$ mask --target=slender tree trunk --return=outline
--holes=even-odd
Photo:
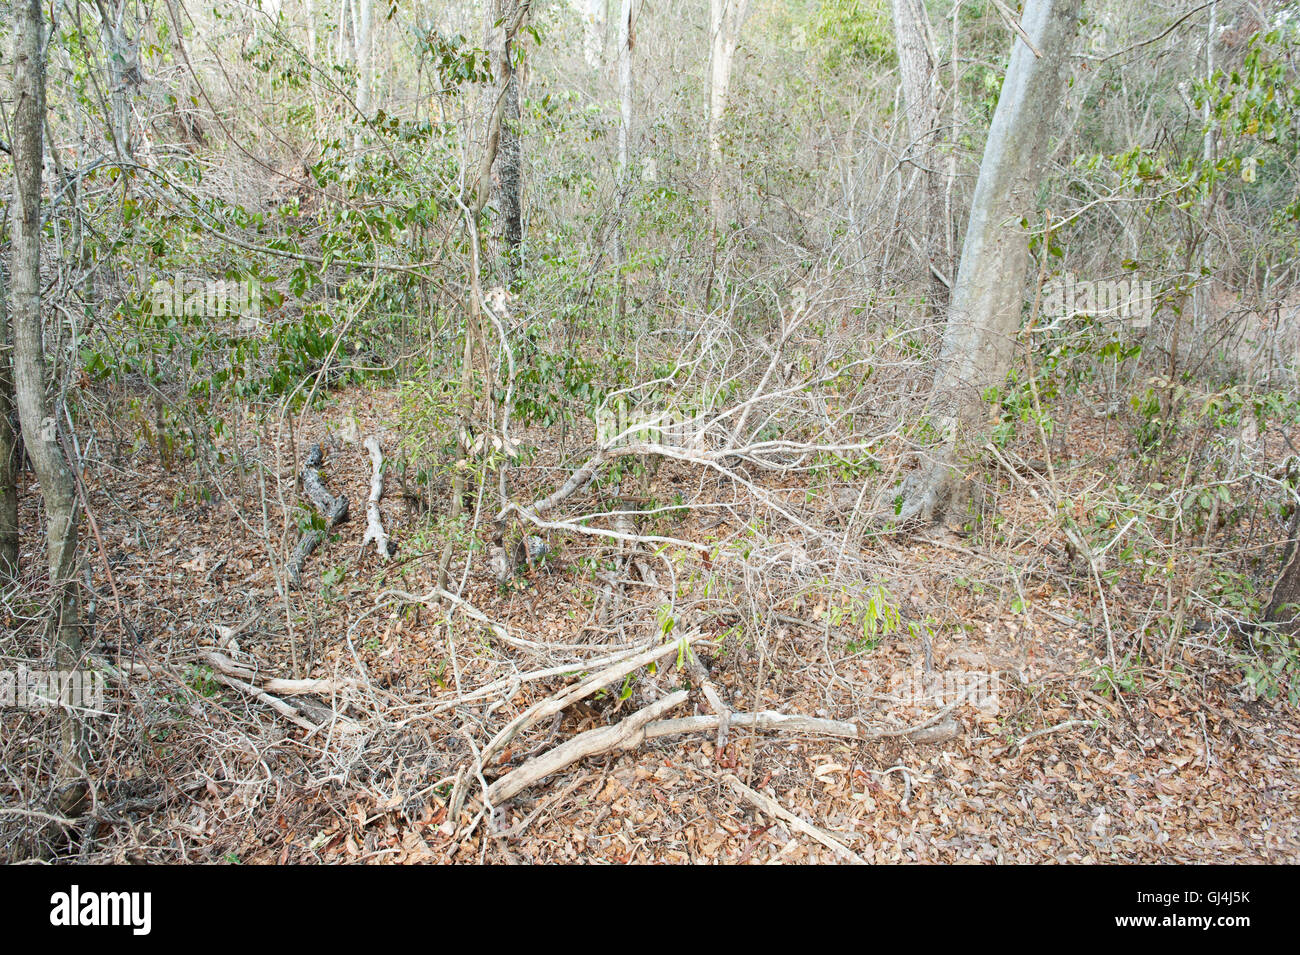
[[[629,185],[630,133],[633,116],[632,30],[633,0],[620,0],[618,28],[618,79],[620,99],[620,121],[618,135],[617,178],[617,215],[615,259],[618,272],[617,312],[620,323],[625,319],[626,303],[626,278],[624,271],[626,256],[625,219]]]
[[[1028,0],[1021,24],[1041,59],[1017,36],[982,159],[931,400],[942,444],[932,462],[906,482],[902,517],[930,520],[943,514],[950,522],[960,522],[967,496],[956,492],[958,454],[983,443],[987,429],[983,396],[988,387],[1003,385],[1010,370],[1024,299],[1029,236],[1021,222],[1033,217],[1036,194],[1043,177],[1042,163],[1069,72],[1069,53],[1076,33],[1080,0]]]
[[[588,66],[595,70],[604,58],[604,43],[606,16],[606,0],[578,0],[577,5],[583,24],[583,54]]]
[[[355,31],[351,29],[352,17],[349,0],[339,0],[337,17],[338,21],[335,33],[335,60],[341,65],[348,63],[352,55],[355,42]],[[349,43],[349,36],[353,37]]]
[[[130,160],[135,154],[131,131],[131,113],[130,92],[142,82],[138,58],[140,30],[134,16],[132,0],[117,0],[112,4],[104,0],[97,0],[97,8],[101,23],[101,32],[107,56],[110,81],[111,131],[117,156],[122,160]]]
[[[959,41],[961,0],[957,0],[953,5],[951,20],[951,40],[950,51],[952,102],[950,126],[947,132],[947,158],[941,217],[942,241],[941,267],[951,281],[955,281],[957,269],[957,254],[955,246],[955,226],[954,195],[957,181],[958,159],[958,144],[960,140],[962,123],[961,72],[959,65]]]
[[[1296,631],[1295,623],[1300,617],[1300,565],[1297,535],[1300,530],[1300,509],[1293,514],[1288,530],[1288,540],[1283,548],[1281,569],[1275,582],[1264,616],[1264,621],[1285,624],[1291,633]]]
[[[304,8],[306,20],[307,46],[308,60],[314,63],[317,57],[318,40],[316,18],[316,0],[304,0]]]
[[[925,260],[930,289],[929,302],[932,309],[940,308],[947,299],[947,288],[939,276],[943,259],[942,210],[942,178],[939,167],[939,109],[935,55],[924,0],[892,0],[894,25],[902,88],[910,141],[907,156],[920,177],[921,187],[917,204],[921,252]]]
[[[60,445],[57,406],[46,392],[54,379],[46,367],[42,325],[40,279],[40,226],[45,96],[44,31],[40,0],[16,0],[13,12],[14,48],[12,61],[14,108],[13,124],[14,208],[12,216],[12,253],[11,308],[14,343],[13,369],[16,399],[24,443],[39,482],[46,515],[49,580],[55,610],[54,631],[54,656],[57,669],[72,671],[80,664],[81,640],[77,575],[78,513],[75,480]],[[66,814],[77,810],[85,795],[84,737],[77,716],[66,710],[62,725],[61,808]]]
[[[729,97],[732,66],[749,0],[710,0],[710,48],[706,139],[711,237],[715,255],[722,210],[722,185],[721,178],[722,156],[722,124]],[[709,305],[714,277],[715,266],[711,255],[705,292],[705,307]]]
[[[720,199],[719,169],[721,164],[721,134],[723,118],[728,102],[732,66],[742,24],[747,11],[748,0],[710,0],[710,48],[707,131],[708,161],[710,172],[710,200],[716,217]]]
[[[1213,340],[1210,327],[1209,300],[1210,284],[1204,279],[1197,282],[1192,293],[1193,341]],[[1201,268],[1212,270],[1214,259],[1212,220],[1215,207],[1215,191],[1212,185],[1206,192],[1201,208],[1203,234],[1198,254]],[[1209,7],[1209,15],[1205,43],[1205,81],[1211,83],[1215,67],[1214,50],[1216,35],[1218,31],[1217,3],[1212,0]],[[1202,114],[1204,128],[1202,140],[1202,163],[1208,166],[1214,158],[1216,135],[1211,103],[1207,97]],[[1196,242],[1195,230],[1189,229],[1190,242]]]
[[[494,229],[499,245],[503,285],[509,287],[514,284],[521,259],[523,232],[523,159],[520,124],[520,70],[517,61],[517,35],[528,15],[527,7],[521,5],[520,0],[494,0],[491,52],[496,63],[498,83],[493,95],[502,96],[499,137],[493,186],[493,204],[496,210]]]
[[[8,282],[0,262],[0,588],[9,587],[17,578],[19,569],[18,482],[20,454],[12,373],[12,340],[5,292]]]
[[[366,121],[370,120],[373,77],[372,59],[373,47],[373,0],[358,0],[359,12],[355,33],[355,61],[357,65],[357,82],[356,105],[360,120]],[[353,139],[353,163],[359,159],[363,140],[363,129],[359,122],[355,129]]]

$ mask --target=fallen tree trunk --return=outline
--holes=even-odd
[[[301,586],[301,572],[306,560],[334,527],[347,520],[349,507],[348,499],[345,495],[334,496],[325,488],[319,472],[323,459],[322,447],[317,443],[312,446],[304,462],[301,478],[303,489],[308,498],[326,520],[325,530],[313,529],[305,533],[293,553],[287,567],[290,583],[295,588]]]

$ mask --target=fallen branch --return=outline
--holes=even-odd
[[[1096,720],[1089,720],[1076,719],[1065,721],[1052,726],[1034,731],[1016,741],[1015,746],[1017,750],[1023,748],[1025,744],[1036,738],[1056,732],[1083,726],[1096,727]]]
[[[372,540],[380,557],[384,559],[392,556],[395,550],[392,546],[382,524],[379,503],[383,495],[383,455],[377,440],[373,437],[367,437],[363,445],[369,452],[372,464],[372,475],[367,506],[367,528],[361,545],[363,550]]]
[[[345,681],[326,679],[299,679],[269,678],[256,683],[266,692],[287,695],[297,695],[310,694],[327,697],[335,696],[348,689],[355,689],[358,685],[356,681]],[[258,674],[254,669],[244,666],[215,650],[203,651],[204,658],[220,671],[247,681],[257,681]]]
[[[731,728],[758,731],[833,737],[869,741],[893,738],[904,738],[915,743],[934,743],[956,738],[960,733],[960,725],[956,720],[948,719],[899,730],[869,731],[853,722],[818,718],[795,714],[785,714],[772,711],[763,711],[754,713],[733,712],[726,715],[725,722]],[[646,728],[646,739],[694,733],[707,733],[722,729],[724,717],[720,715],[700,715],[656,722]]]
[[[487,794],[487,801],[494,806],[512,797],[525,789],[585,757],[622,749],[631,749],[642,744],[646,738],[645,729],[647,725],[686,701],[689,696],[689,691],[679,690],[645,707],[618,723],[587,731],[527,762],[490,785]]]
[[[269,706],[289,721],[313,734],[319,731],[321,727],[307,719],[297,707],[269,694],[246,682],[218,671],[213,674],[214,679],[241,692],[250,697]]]
[[[703,638],[699,633],[664,644],[657,645],[616,663],[557,693],[535,704],[502,729],[483,750],[483,760],[488,763],[496,754],[500,753],[523,728],[546,717],[560,712],[576,702],[621,679],[644,666],[680,652],[683,642],[693,643]]]
[[[728,774],[723,778],[736,792],[753,803],[769,816],[783,820],[799,831],[830,849],[847,862],[857,865],[867,865],[866,861],[824,830],[803,820],[772,799],[743,784],[734,774]]]
[[[319,469],[323,461],[323,454],[319,444],[313,444],[305,460],[301,476],[303,488],[308,498],[326,520],[326,530],[311,529],[305,534],[293,553],[287,567],[291,585],[295,588],[301,586],[301,572],[306,560],[332,529],[347,519],[349,506],[348,498],[343,495],[335,497],[328,492],[321,479]]]

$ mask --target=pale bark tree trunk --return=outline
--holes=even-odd
[[[618,136],[617,177],[617,214],[615,259],[618,272],[617,311],[620,322],[624,319],[626,308],[626,278],[624,268],[626,258],[625,219],[629,186],[630,134],[633,115],[633,93],[632,48],[634,41],[632,32],[633,0],[620,0],[618,28],[618,79],[620,99],[620,122]]]
[[[710,0],[710,45],[707,137],[711,203],[716,211],[719,201],[718,171],[721,163],[721,137],[722,123],[728,100],[733,59],[738,45],[740,31],[747,10],[748,0]]]
[[[950,52],[952,102],[947,140],[948,144],[942,211],[943,248],[941,261],[943,270],[952,282],[956,277],[957,255],[955,245],[955,223],[954,200],[958,168],[958,144],[961,137],[962,107],[961,88],[961,70],[959,64],[960,15],[962,0],[956,0],[952,7]]]
[[[932,309],[940,308],[948,297],[943,279],[952,279],[942,268],[944,241],[943,234],[942,179],[939,168],[940,157],[938,148],[940,120],[937,84],[937,66],[930,26],[923,0],[891,0],[904,105],[907,118],[910,143],[906,154],[920,179],[919,199],[917,203],[921,253],[924,257],[930,285],[929,303]]]
[[[597,68],[603,60],[606,16],[606,0],[579,0],[576,4],[583,26],[583,52],[586,63],[593,69]]]
[[[12,246],[11,310],[14,342],[13,369],[16,400],[24,443],[39,482],[46,516],[49,577],[55,615],[53,628],[55,665],[59,670],[74,671],[81,661],[81,634],[77,577],[78,515],[75,479],[59,442],[57,407],[46,391],[56,377],[46,367],[42,322],[40,280],[40,227],[45,97],[44,30],[40,0],[16,0],[13,12],[14,47],[12,60],[14,108],[13,121],[14,208],[12,214]],[[62,758],[58,773],[61,785],[60,806],[66,814],[77,810],[85,795],[84,737],[77,716],[66,710],[61,728]]]
[[[3,275],[3,264],[0,264],[0,588],[6,587],[17,579],[19,568],[19,538],[17,484],[20,460],[19,433],[17,428],[11,356],[12,343],[5,291],[8,285],[7,277]]]
[[[1010,370],[1024,299],[1029,236],[1021,221],[1033,217],[1035,196],[1043,177],[1042,164],[1069,72],[1069,54],[1077,26],[1080,0],[1028,0],[1021,24],[1041,59],[1018,37],[1013,38],[1013,52],[990,129],[973,200],[930,404],[942,441],[935,458],[905,483],[901,518],[928,520],[941,516],[959,523],[967,496],[958,492],[958,455],[983,442],[987,426],[982,395],[988,387],[1003,385]]]
[[[721,216],[722,194],[721,170],[722,164],[722,124],[729,97],[732,66],[749,0],[710,0],[710,14],[709,29],[710,45],[706,139],[707,143],[707,168],[711,233],[716,256],[716,244]],[[713,283],[715,264],[711,258],[705,292],[705,306],[708,307]]]
[[[335,33],[335,60],[341,65],[349,62],[355,43],[355,31],[351,29],[352,17],[349,0],[339,0],[337,27]],[[353,37],[349,43],[349,36]]]
[[[1195,285],[1192,294],[1193,342],[1200,342],[1213,334],[1210,328],[1209,299],[1210,288],[1207,277]],[[1212,272],[1214,259],[1212,219],[1215,205],[1215,191],[1212,185],[1206,192],[1201,208],[1203,237],[1200,243],[1199,254],[1201,268]],[[1205,81],[1211,83],[1215,68],[1214,45],[1218,30],[1217,3],[1212,1],[1209,6],[1209,15],[1205,43]],[[1216,135],[1211,103],[1207,97],[1202,114],[1204,128],[1202,142],[1202,161],[1207,167],[1214,158]],[[1172,370],[1169,376],[1172,381],[1175,376]],[[1171,361],[1178,360],[1175,354]]]
[[[362,120],[370,119],[373,76],[372,62],[373,42],[373,0],[358,0],[359,13],[354,33],[355,39],[355,61],[357,65],[357,83],[356,106]],[[363,128],[358,124],[354,132],[353,143],[353,162],[359,159],[363,141]]]
[[[140,85],[141,77],[138,55],[140,30],[135,18],[132,0],[118,0],[111,4],[103,0],[96,0],[110,79],[111,132],[118,158],[126,161],[134,156],[134,145],[131,133],[131,90]]]
[[[618,79],[620,99],[620,122],[618,140],[618,168],[620,179],[626,179],[629,163],[629,143],[633,103],[632,47],[634,41],[632,31],[633,9],[633,0],[621,0],[618,25]]]
[[[307,44],[307,51],[309,60],[314,63],[317,58],[317,49],[318,43],[316,17],[317,12],[316,5],[316,0],[305,0],[304,5],[306,20]]]

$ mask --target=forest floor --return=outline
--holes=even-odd
[[[832,862],[848,856],[808,835],[807,822],[866,862],[1300,862],[1300,719],[1285,702],[1251,699],[1224,644],[1196,631],[1121,693],[1099,676],[1109,645],[1094,591],[1033,535],[1035,502],[1009,484],[997,507],[1007,518],[999,537],[902,533],[866,537],[862,556],[887,584],[910,627],[854,643],[836,626],[827,592],[794,583],[778,586],[740,569],[702,595],[704,565],[677,581],[682,626],[719,638],[697,645],[714,687],[734,711],[775,710],[896,729],[952,718],[956,733],[929,743],[898,736],[866,741],[733,729],[722,751],[712,733],[682,735],[579,761],[519,794],[468,834],[448,824],[448,801],[466,765],[482,782],[584,730],[617,721],[682,679],[671,665],[577,704],[533,729],[491,767],[474,765],[482,745],[508,720],[565,684],[564,676],[517,681],[505,692],[442,707],[500,679],[650,641],[662,593],[626,585],[622,614],[598,623],[593,557],[613,550],[592,538],[551,540],[557,557],[503,589],[478,551],[460,594],[517,640],[505,645],[465,616],[392,599],[391,590],[422,594],[433,586],[441,547],[425,521],[391,493],[383,505],[386,527],[402,549],[386,563],[360,546],[371,464],[357,437],[373,433],[390,455],[397,443],[394,391],[353,388],[293,423],[292,438],[231,431],[282,476],[283,501],[251,471],[210,504],[193,501],[191,469],[164,470],[147,448],[112,466],[105,436],[89,474],[96,629],[94,652],[131,680],[122,710],[94,720],[106,811],[79,851],[93,861],[390,862]],[[347,707],[360,728],[349,736],[328,720],[312,733],[214,674],[203,654],[215,648],[263,677],[349,678],[365,688]],[[308,560],[303,588],[283,597],[270,551],[287,554],[296,539],[290,441],[300,457],[314,441],[326,445],[325,482],[352,501],[352,518]],[[734,537],[735,511],[688,510],[667,518],[661,532],[707,543]],[[544,493],[562,481],[558,457],[542,458],[512,476],[520,500]],[[710,494],[701,476],[667,463],[654,478],[657,497]],[[1115,640],[1133,631],[1141,594],[1105,609]],[[53,739],[47,716],[5,716],[35,741]],[[736,778],[783,807],[771,814],[735,785]],[[803,483],[781,476],[771,490],[805,500]],[[711,711],[697,691],[674,716]],[[1078,480],[1086,480],[1088,436],[1079,435]],[[27,784],[35,791],[43,762],[33,757]],[[36,519],[34,493],[24,497],[27,527]],[[974,674],[985,694],[961,700]],[[456,554],[451,578],[461,580],[464,553]]]

